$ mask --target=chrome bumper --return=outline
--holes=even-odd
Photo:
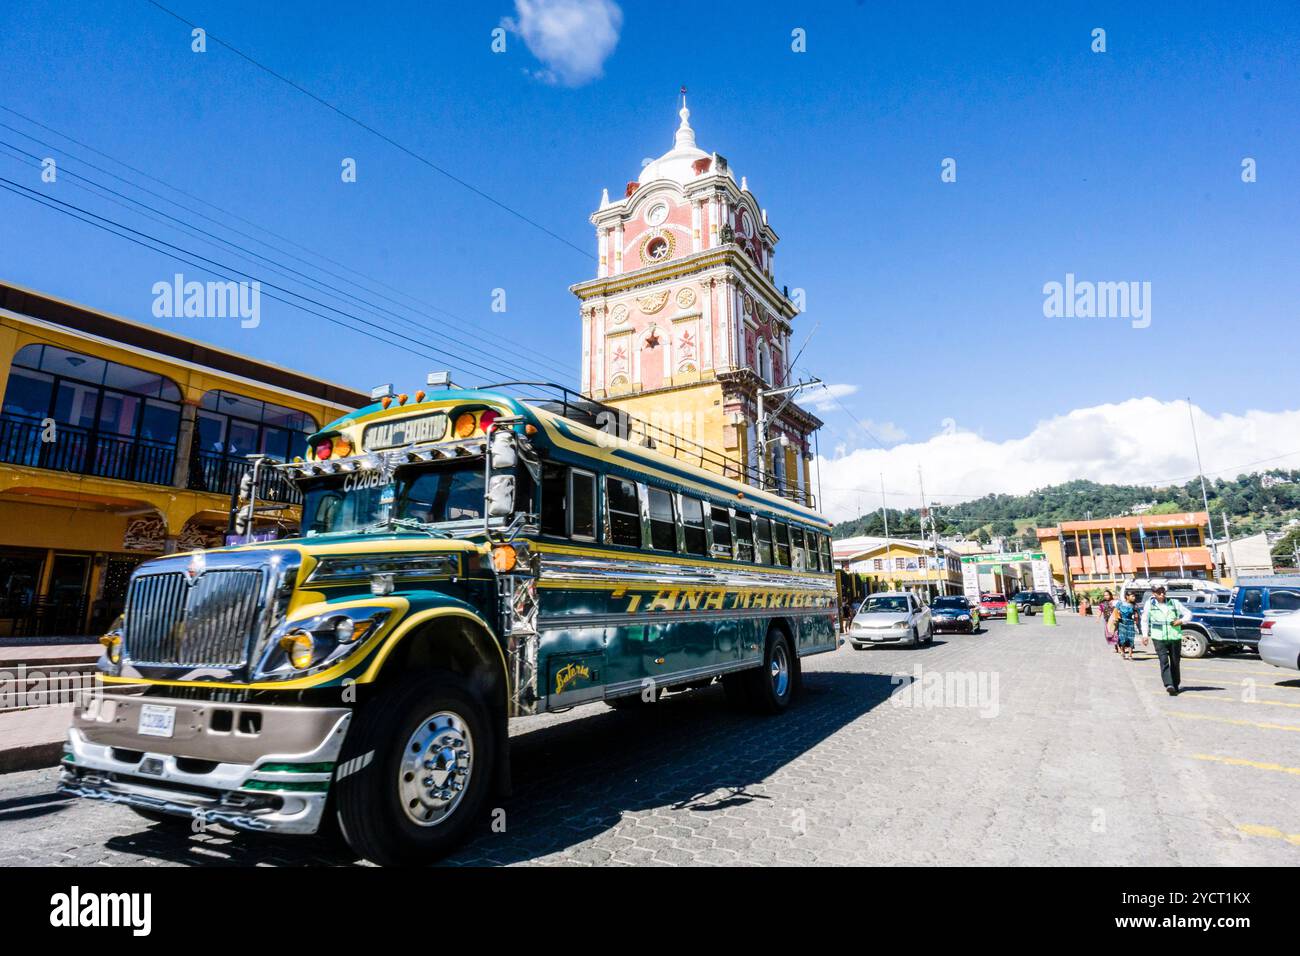
[[[335,764],[351,720],[350,709],[235,704],[107,694],[78,709],[71,725],[58,789],[65,793],[248,830],[293,834],[315,834],[322,819]],[[148,702],[176,708],[172,737],[145,736],[138,732],[140,708]]]

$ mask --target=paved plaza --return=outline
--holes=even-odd
[[[804,695],[784,717],[758,719],[729,709],[719,688],[680,694],[639,712],[616,712],[602,705],[513,723],[515,794],[503,803],[503,833],[488,826],[448,862],[455,864],[736,864],[1295,865],[1300,862],[1300,680],[1245,653],[1184,663],[1184,694],[1167,697],[1153,657],[1123,663],[1102,642],[1097,621],[1062,614],[1060,627],[992,622],[981,635],[940,635],[931,647],[841,650],[805,661]],[[0,865],[251,865],[354,864],[354,860],[326,840],[267,839],[215,829],[200,834],[143,820],[127,808],[66,799],[53,792],[56,770],[0,774]],[[906,688],[894,676],[920,677]]]

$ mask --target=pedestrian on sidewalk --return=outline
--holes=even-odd
[[[1099,610],[1104,638],[1113,648],[1119,654],[1119,649],[1115,630],[1111,622],[1112,615],[1115,608],[1113,592],[1108,589],[1103,592],[1102,600],[1099,605]]]
[[[1138,629],[1139,617],[1136,592],[1129,591],[1124,594],[1124,599],[1114,607],[1109,620],[1110,630],[1116,642],[1116,650],[1123,658],[1132,662],[1136,635]]]
[[[1167,693],[1171,696],[1177,696],[1180,688],[1181,625],[1192,620],[1191,612],[1181,602],[1167,597],[1165,585],[1156,585],[1152,591],[1152,595],[1144,605],[1141,617],[1141,628],[1144,647],[1151,639],[1160,662],[1161,674]]]

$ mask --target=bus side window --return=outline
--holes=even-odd
[[[758,552],[758,563],[769,565],[773,563],[772,535],[771,522],[767,518],[760,516],[755,516],[754,520],[756,527],[757,548]]]
[[[733,540],[730,515],[729,509],[725,507],[711,506],[711,517],[713,541],[712,551],[715,557],[733,558]]]
[[[689,554],[707,556],[707,544],[705,526],[704,504],[701,500],[692,497],[682,496],[681,501],[685,551]]]
[[[736,545],[736,560],[747,563],[755,563],[755,554],[752,517],[747,513],[737,511],[735,515]]]
[[[775,564],[785,567],[789,567],[791,563],[789,530],[788,526],[781,522],[773,522],[773,535],[775,546]]]
[[[607,535],[611,544],[642,548],[641,522],[638,492],[636,483],[609,475],[606,480],[606,505],[608,513]]]
[[[791,563],[794,570],[802,571],[807,567],[805,557],[804,533],[803,529],[792,526],[790,530],[791,538]]]
[[[567,506],[567,486],[568,470],[563,466],[548,462],[543,462],[542,489],[541,532],[548,535],[567,536],[566,516]]]
[[[834,569],[832,548],[830,537],[822,533],[821,538],[821,569],[825,572],[832,572]]]
[[[676,520],[673,496],[669,491],[655,487],[648,487],[648,506],[652,549],[662,551],[676,551]]]
[[[571,523],[570,532],[571,537],[577,540],[594,541],[596,536],[596,477],[594,473],[571,468],[570,477],[569,501],[571,505],[569,511]]]

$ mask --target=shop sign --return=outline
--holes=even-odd
[[[154,513],[128,519],[123,540],[123,550],[162,553],[166,547],[166,524],[161,515]]]

